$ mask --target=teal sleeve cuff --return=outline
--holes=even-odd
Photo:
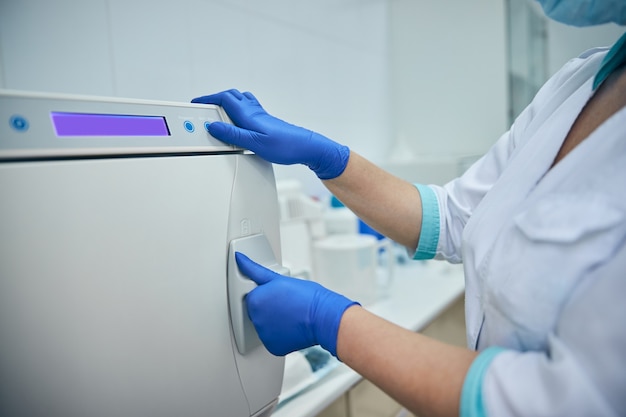
[[[439,239],[440,227],[440,218],[439,207],[436,194],[433,189],[428,186],[420,184],[414,184],[420,194],[422,205],[422,216],[421,231],[419,239],[419,243],[416,252],[413,257],[414,260],[423,260],[432,259],[435,257]]]
[[[466,376],[462,390],[460,406],[460,417],[486,417],[486,412],[483,400],[482,389],[484,377],[489,366],[493,360],[498,354],[502,353],[505,349],[498,347],[490,347],[481,352],[477,358],[473,362]]]

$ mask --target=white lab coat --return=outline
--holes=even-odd
[[[607,49],[597,47],[568,63],[546,83],[529,106],[486,155],[462,176],[443,187],[430,186],[436,193],[440,216],[440,230],[435,258],[464,263],[466,279],[466,321],[469,347],[481,350],[491,346],[502,346],[505,351],[496,355],[482,378],[482,400],[487,416],[625,416],[626,410],[626,107],[603,124],[553,168],[549,169],[570,127],[591,95],[593,78]]]

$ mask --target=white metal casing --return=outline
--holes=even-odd
[[[0,92],[0,343],[0,415],[37,417],[42,416],[265,416],[271,414],[281,389],[283,360],[272,355],[260,344],[243,356],[236,349],[230,321],[226,273],[229,241],[263,233],[280,263],[280,242],[275,184],[271,165],[251,154],[216,141],[203,127],[204,121],[228,120],[216,106],[14,92]],[[107,114],[160,115],[166,118],[170,134],[166,137],[56,137],[48,114],[53,111]],[[12,124],[16,115],[29,123],[25,131]],[[185,120],[195,124],[193,133],[183,129]]]

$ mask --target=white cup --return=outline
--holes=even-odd
[[[364,234],[337,234],[315,241],[313,245],[313,264],[315,280],[326,287],[364,305],[370,304],[377,300],[382,295],[383,291],[379,277],[379,248],[388,245],[388,241],[378,241],[375,236]],[[390,282],[392,262],[387,262],[386,285]],[[391,252],[388,246],[387,254]]]
[[[325,226],[327,235],[344,234],[358,234],[359,230],[359,220],[355,214],[349,209],[345,207],[341,207],[339,208],[332,208],[325,211],[323,215],[323,219]]]

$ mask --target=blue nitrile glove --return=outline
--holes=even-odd
[[[280,275],[256,263],[237,251],[235,255],[239,269],[242,273],[257,283],[258,287],[247,294],[246,299],[248,313],[264,345],[272,354],[280,356],[318,344],[335,356],[338,332],[341,319],[346,309],[357,303],[314,282]]]
[[[208,128],[211,135],[220,140],[252,151],[266,160],[274,163],[287,165],[300,163],[308,166],[321,180],[332,179],[340,175],[344,170],[348,162],[350,151],[348,147],[341,145],[317,133],[285,122],[268,114],[253,95],[249,92],[242,93],[234,89],[219,93],[196,98],[191,101],[195,103],[213,104],[222,106],[231,119],[235,126],[220,122],[211,123]]]

